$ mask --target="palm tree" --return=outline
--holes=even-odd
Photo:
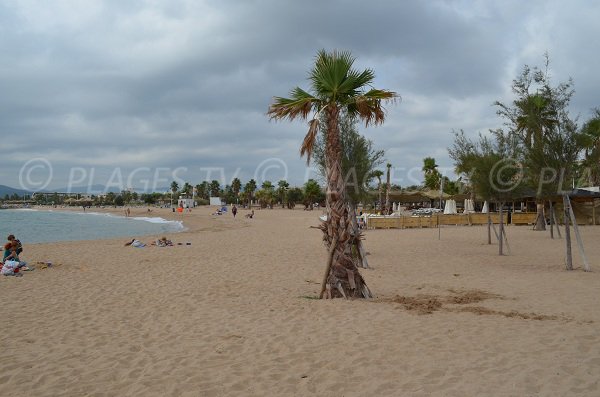
[[[441,181],[441,175],[438,169],[435,158],[429,157],[423,158],[423,165],[422,170],[424,174],[424,186],[432,190],[439,189]]]
[[[251,204],[254,192],[255,191],[257,187],[256,182],[254,179],[249,180],[244,187],[244,191],[246,194],[248,202],[248,209],[251,209]]]
[[[302,143],[300,154],[306,156],[309,163],[319,128],[319,123],[323,121],[327,124],[326,135],[327,182],[326,197],[327,220],[321,224],[324,240],[329,252],[329,256],[325,274],[321,297],[363,297],[368,298],[372,296],[357,268],[356,259],[351,255],[352,233],[352,226],[345,194],[345,183],[341,167],[341,150],[339,126],[339,117],[341,109],[364,121],[366,127],[370,124],[382,124],[385,119],[385,112],[381,102],[394,99],[397,95],[392,91],[370,88],[374,78],[373,70],[367,69],[361,72],[352,68],[355,60],[349,52],[328,52],[320,50],[309,76],[311,83],[311,93],[297,87],[292,90],[289,98],[275,97],[268,112],[271,119],[306,119],[312,114],[307,135]]]
[[[379,170],[375,170],[371,173],[373,177],[377,178],[378,182],[378,201],[380,208],[381,210],[382,208],[382,187],[381,178],[384,174],[383,171]]]
[[[236,177],[236,178],[233,179],[231,185],[231,189],[236,198],[237,199],[241,190],[241,183],[240,179]]]
[[[278,188],[277,190],[278,196],[280,200],[282,208],[285,208],[285,204],[287,192],[289,187],[289,183],[285,180],[279,180],[278,183]]]
[[[176,194],[179,188],[179,186],[177,182],[175,181],[173,181],[170,186],[171,194],[171,208],[173,204],[173,195]]]

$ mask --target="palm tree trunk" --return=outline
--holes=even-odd
[[[326,169],[327,179],[326,206],[327,220],[322,223],[320,227],[324,234],[323,239],[332,259],[328,274],[325,280],[325,290],[322,297],[329,298],[343,297],[348,298],[371,298],[372,295],[360,273],[357,264],[357,260],[352,254],[353,233],[351,220],[345,196],[345,183],[342,172],[340,159],[341,147],[338,125],[338,118],[339,110],[332,105],[328,110],[327,120],[328,128],[326,148]]]
[[[388,166],[387,168],[386,187],[386,192],[385,207],[386,215],[387,215],[391,214],[390,199],[389,197],[390,193],[391,186],[390,185],[390,168],[392,168]]]
[[[499,255],[502,256],[503,254],[503,226],[504,228],[503,221],[503,211],[502,206],[503,208],[503,202],[500,202],[499,213],[499,240],[498,238],[499,246]]]
[[[383,214],[383,210],[382,193],[382,188],[381,179],[379,176],[378,185],[378,201],[380,208],[381,213]]]

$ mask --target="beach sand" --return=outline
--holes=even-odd
[[[511,254],[500,258],[497,245],[488,246],[486,227],[443,227],[439,242],[437,229],[367,231],[365,243],[372,269],[361,271],[377,298],[371,301],[317,300],[327,255],[316,226],[321,211],[258,210],[254,219],[246,220],[242,209],[235,220],[229,215],[211,217],[212,208],[204,207],[182,215],[155,209],[151,215],[183,220],[189,231],[166,236],[180,245],[164,248],[124,248],[125,239],[27,245],[26,236],[19,236],[25,244],[25,261],[53,261],[54,267],[0,279],[0,396],[507,396],[600,396],[600,243],[600,227],[580,227],[593,272],[583,272],[577,250],[573,245],[575,271],[564,271],[564,240],[551,240],[548,232],[534,232],[528,227],[507,227]],[[132,216],[148,215],[144,209],[132,209]],[[161,236],[132,236],[148,242]]]

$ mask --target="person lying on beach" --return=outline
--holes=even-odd
[[[254,215],[254,210],[252,210],[250,214],[246,214],[245,217],[248,218],[252,219]]]
[[[147,245],[142,242],[134,238],[129,242],[125,243],[125,246],[131,246],[139,248],[145,247]]]
[[[154,245],[160,247],[173,246],[173,245],[172,241],[163,236],[161,239],[156,240],[156,241],[151,243],[151,245]]]
[[[12,234],[10,234],[7,238],[8,241],[12,243],[14,240],[17,244],[17,255],[19,255],[23,250],[20,240],[16,239],[14,235]]]

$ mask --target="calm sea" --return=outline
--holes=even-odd
[[[174,233],[184,230],[182,223],[177,221],[169,221],[155,217],[126,217],[90,212],[83,213],[22,209],[1,209],[0,214],[0,238],[3,242],[9,234],[13,234],[24,243],[36,243],[60,241],[86,240],[105,239],[119,237],[131,238],[145,235]]]

